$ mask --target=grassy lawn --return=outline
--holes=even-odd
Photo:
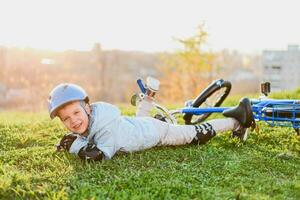
[[[291,128],[269,127],[260,122],[260,133],[252,132],[245,145],[229,138],[229,132],[215,138],[206,145],[190,145],[174,147],[159,147],[144,151],[131,154],[118,154],[111,160],[100,162],[86,163],[67,153],[56,153],[54,146],[66,132],[56,119],[51,123],[46,113],[33,114],[29,113],[0,112],[0,199],[141,199],[300,199],[300,139]],[[130,115],[134,114],[134,108],[122,108],[123,113]]]

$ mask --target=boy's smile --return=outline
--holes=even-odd
[[[69,103],[64,106],[58,110],[58,115],[60,119],[63,123],[67,129],[74,133],[76,133],[81,135],[85,133],[88,128],[89,122],[88,114],[90,114],[90,109],[89,105],[86,105],[84,109],[81,105],[79,101],[75,101],[70,103]]]

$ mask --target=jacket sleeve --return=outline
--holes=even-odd
[[[69,154],[70,153],[78,155],[79,151],[84,147],[88,145],[88,141],[85,138],[81,137],[77,137],[72,144],[69,150]]]

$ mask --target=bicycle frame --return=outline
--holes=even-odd
[[[270,126],[284,126],[296,128],[300,128],[300,118],[297,118],[298,115],[300,115],[300,100],[279,100],[269,99],[263,100],[255,99],[251,99],[251,106],[255,121],[263,121],[267,122]],[[209,113],[221,113],[226,110],[232,107],[221,107],[201,108],[197,108],[187,107],[180,110],[181,113],[189,113],[195,115],[199,115]],[[286,115],[289,117],[282,117],[282,115]]]
[[[264,98],[258,99],[251,99],[251,106],[255,121],[264,121],[271,126],[279,126],[292,127],[295,129],[300,129],[300,100],[273,99],[269,99],[264,96]],[[176,114],[185,114],[187,113],[195,115],[200,115],[208,113],[221,113],[226,110],[233,107],[209,107],[203,108],[185,107],[173,110],[169,110],[166,108],[156,103],[153,103],[154,106],[159,112],[161,114],[168,117],[168,122],[174,124],[178,123],[175,117]],[[142,92],[146,89],[144,88],[141,80],[139,79],[137,82]]]

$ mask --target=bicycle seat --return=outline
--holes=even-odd
[[[250,100],[247,98],[242,98],[240,101],[239,105],[237,105],[237,106],[223,111],[223,115],[227,117],[231,117],[234,118],[239,121],[243,128],[249,128],[252,124],[254,121],[254,117],[252,112]]]

